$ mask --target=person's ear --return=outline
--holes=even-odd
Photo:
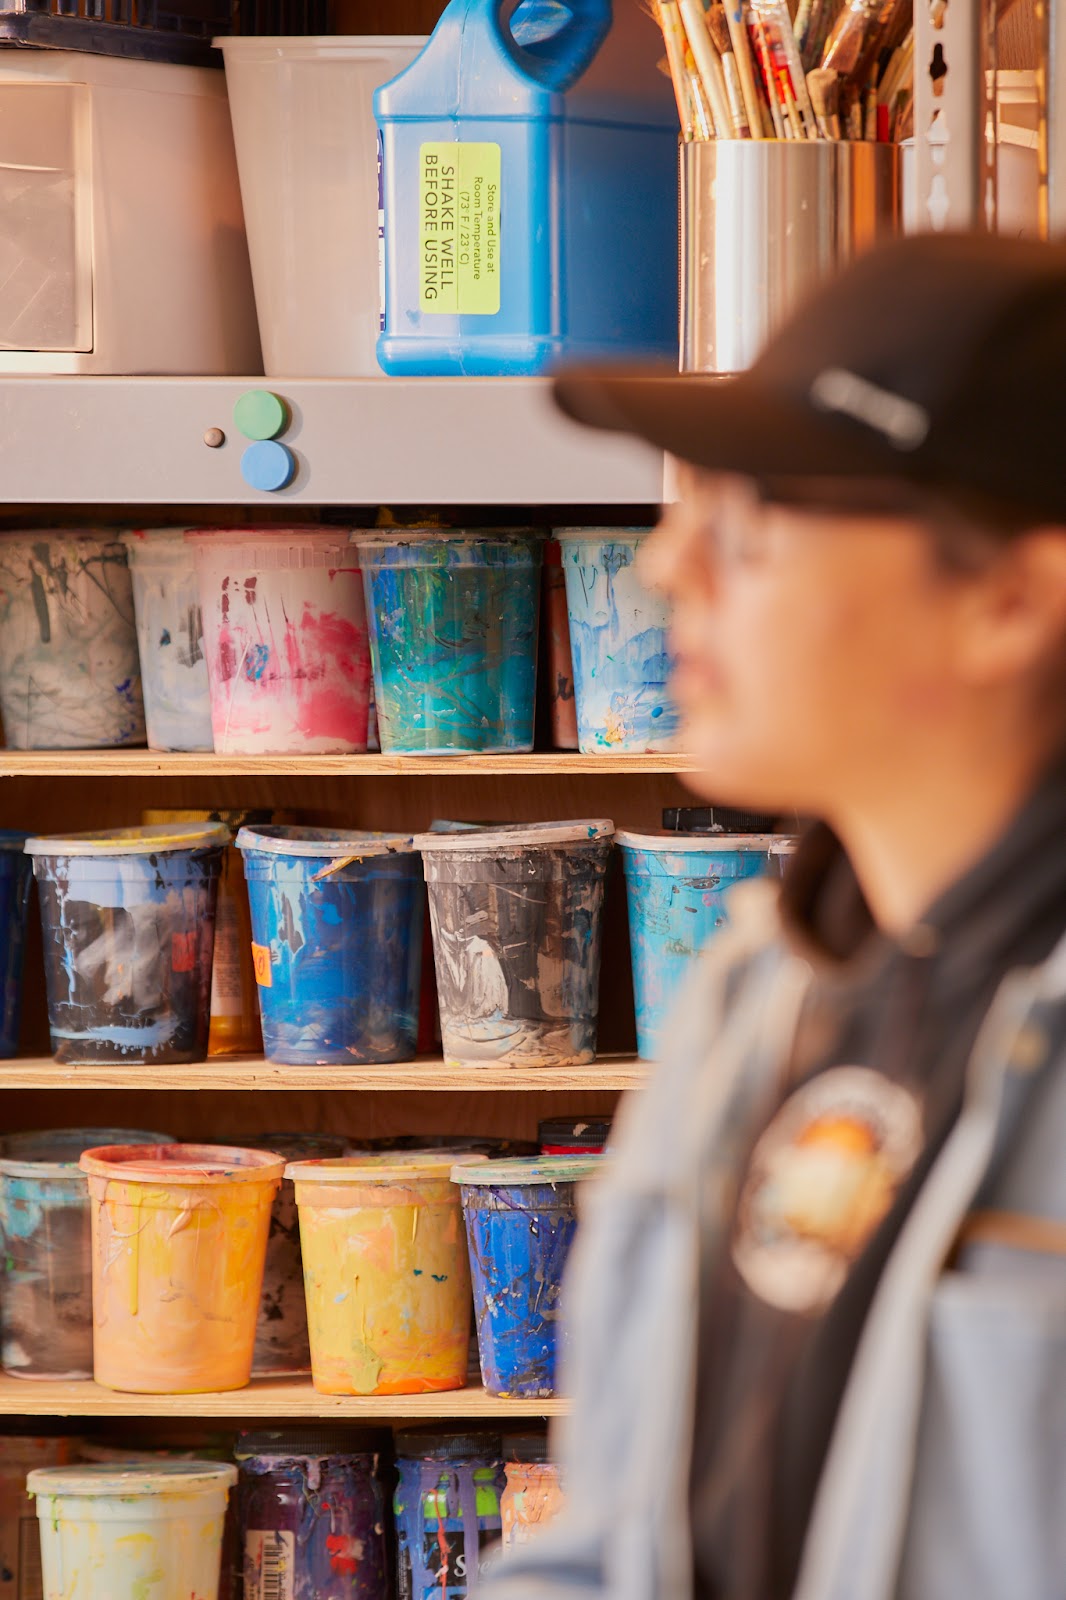
[[[960,605],[957,662],[961,675],[974,685],[993,686],[1028,674],[1054,655],[1061,655],[1066,639],[1066,528],[1035,528],[1005,543],[1001,552],[967,583]]]

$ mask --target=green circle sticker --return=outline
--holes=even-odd
[[[272,392],[261,390],[251,390],[243,394],[234,405],[234,422],[239,431],[248,439],[258,441],[272,440],[284,431],[289,422],[288,408],[283,400]]]

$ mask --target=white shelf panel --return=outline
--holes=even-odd
[[[49,1057],[26,1057],[0,1061],[0,1089],[215,1090],[450,1092],[535,1093],[581,1091],[620,1091],[638,1087],[645,1081],[648,1066],[633,1056],[604,1056],[590,1066],[530,1068],[499,1066],[471,1067],[448,1066],[440,1058],[423,1058],[412,1062],[364,1067],[279,1065],[257,1057],[214,1057],[205,1062],[181,1065],[103,1064],[59,1064]]]
[[[263,378],[164,378],[22,377],[0,379],[0,484],[7,503],[318,505],[657,504],[663,497],[663,455],[635,441],[578,427],[554,410],[547,379],[453,378],[326,380]],[[296,455],[297,473],[288,488],[274,494],[251,490],[241,477],[240,458],[247,443],[232,424],[234,402],[250,388],[268,389],[287,401],[292,424],[280,438]],[[216,427],[227,436],[220,449],[206,446],[203,435]]]

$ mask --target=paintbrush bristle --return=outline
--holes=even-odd
[[[724,4],[713,4],[707,12],[707,21],[712,40],[719,54],[724,55],[732,52],[732,46],[727,15]]]

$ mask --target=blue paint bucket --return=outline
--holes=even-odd
[[[216,822],[150,825],[27,840],[40,899],[49,1023],[56,1060],[89,1063],[117,1061],[179,1063],[204,1060],[207,1052],[215,913],[223,849],[230,839],[230,830]]]
[[[564,1271],[577,1226],[576,1191],[578,1183],[591,1177],[597,1169],[596,1156],[515,1158],[453,1169],[452,1180],[460,1186],[470,1256],[477,1336],[483,1383],[489,1394],[511,1398],[541,1398],[555,1395],[560,1299]]]
[[[236,842],[243,854],[250,901],[254,960],[266,1054],[271,1061],[289,1064],[361,1064],[411,1060],[416,1053],[423,916],[422,863],[408,835],[276,825],[241,829]]]
[[[8,1374],[29,1378],[68,1379],[91,1378],[93,1369],[91,1226],[88,1184],[77,1163],[84,1150],[112,1143],[165,1144],[170,1135],[124,1129],[90,1128],[16,1133],[0,1137],[0,1363]]]
[[[411,531],[386,535],[354,535],[363,571],[381,749],[386,753],[517,752],[532,750],[543,539],[535,533]]]
[[[473,1430],[449,1434],[423,1429],[398,1431],[396,1441],[398,1481],[393,1501],[397,1541],[397,1600],[464,1600],[476,1587],[487,1556],[498,1546],[502,1534],[501,1499],[506,1483],[500,1435]]]
[[[714,835],[621,832],[616,836],[622,851],[627,888],[628,912],[639,1055],[646,1060],[658,1060],[676,994],[694,958],[718,928],[728,921],[727,895],[737,881],[781,872],[794,841],[777,835]]]
[[[638,550],[650,529],[562,529],[555,533],[562,547],[574,675],[579,748],[582,753],[663,751],[674,747],[680,718],[669,693],[668,608],[664,598],[646,588],[637,571]]]
[[[22,1002],[22,985],[29,893],[32,871],[31,863],[24,853],[26,833],[14,830],[0,830],[0,1058],[12,1057],[17,1053]]]

